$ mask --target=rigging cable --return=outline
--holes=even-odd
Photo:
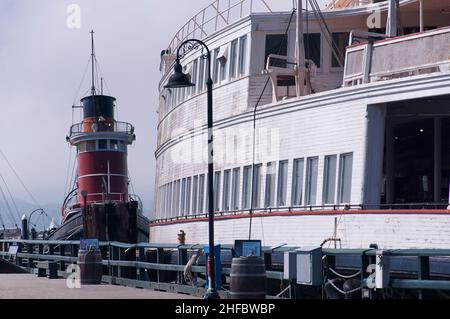
[[[14,219],[14,215],[8,201],[1,185],[0,186],[0,192],[3,198],[4,202],[4,206],[6,207],[6,211],[8,212],[10,220],[12,223],[13,224],[18,228],[17,222],[15,218]]]
[[[268,77],[263,88],[259,97],[254,107],[253,114],[253,139],[252,162],[251,189],[250,200],[250,204],[249,215],[250,213],[249,222],[249,240],[251,239],[252,229],[252,224],[254,204],[254,198],[255,166],[255,159],[256,137],[256,112],[259,105],[262,99],[266,89],[270,81],[270,77]],[[278,54],[280,54],[283,45],[285,41],[287,41],[288,34],[293,17],[296,12],[296,8],[293,8],[284,36],[282,40],[278,49]]]
[[[91,56],[88,60],[88,61],[83,74],[82,79],[79,85],[78,89],[74,98],[73,105],[74,106],[76,101],[78,97],[82,86],[86,77],[89,66],[91,61]],[[73,125],[73,122],[72,123]]]
[[[41,206],[38,201],[37,201],[33,195],[26,186],[23,181],[18,174],[12,165],[7,158],[3,151],[0,148],[0,154],[5,160],[8,165],[14,174],[21,184],[24,189],[35,204],[39,207],[41,207]]]
[[[5,224],[3,218],[1,214],[0,215],[0,221],[2,226],[5,231],[6,229]]]
[[[319,5],[318,4],[316,0],[308,0],[309,2],[318,21],[319,19],[319,25],[325,37],[325,39],[328,43],[331,49],[333,55],[338,62],[340,67],[342,67],[342,59],[341,61],[339,52],[341,51],[335,42],[334,40],[333,42],[332,34],[325,20]]]

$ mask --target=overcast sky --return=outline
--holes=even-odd
[[[72,105],[89,58],[90,48],[89,30],[95,29],[96,53],[111,95],[117,98],[119,120],[130,122],[136,127],[137,142],[129,150],[129,169],[135,191],[141,196],[148,212],[152,198],[155,162],[154,155],[156,136],[156,111],[158,100],[157,86],[160,76],[159,72],[160,52],[166,47],[177,30],[194,14],[209,4],[211,0],[64,0],[0,0],[0,147],[40,203],[61,203],[64,197],[70,148],[65,139],[72,121]],[[0,157],[0,171],[6,178],[15,196],[28,200],[24,191],[8,169],[4,161]],[[67,7],[71,4],[78,4],[81,9],[81,27],[76,29],[67,28]],[[89,88],[86,80],[77,99]],[[76,111],[75,122],[80,118]]]

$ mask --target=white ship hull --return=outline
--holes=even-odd
[[[450,213],[446,211],[429,211],[369,212],[324,212],[300,213],[268,213],[263,216],[256,213],[252,220],[252,233],[251,238],[261,240],[264,246],[274,246],[284,245],[297,247],[312,246],[320,246],[325,239],[334,237],[335,231],[335,218],[338,222],[336,237],[341,240],[337,242],[337,248],[368,248],[370,244],[377,244],[379,248],[393,249],[422,248],[448,248],[450,241]],[[200,221],[193,221],[166,223],[150,226],[150,242],[155,243],[171,243],[176,242],[178,232],[183,229],[186,234],[186,243],[191,244],[208,244],[208,223],[206,218]],[[250,220],[246,214],[239,218],[233,217],[217,217],[215,221],[215,242],[222,244],[234,244],[235,239],[248,239],[250,224]],[[323,247],[335,247],[335,242],[328,242]]]
[[[449,202],[450,162],[450,62],[449,54],[450,28],[442,7],[444,2],[426,1],[424,17],[432,30],[424,32],[423,21],[419,23],[418,2],[401,1],[399,10],[407,35],[387,37],[383,34],[374,35],[366,23],[373,9],[378,12],[384,28],[396,13],[387,14],[387,2],[378,2],[366,7],[325,12],[324,16],[335,39],[366,32],[367,38],[343,43],[344,67],[338,65],[320,22],[310,12],[306,40],[313,51],[307,58],[318,67],[309,69],[311,94],[298,94],[292,81],[299,85],[297,70],[288,67],[295,63],[297,37],[290,13],[253,13],[202,37],[213,53],[212,69],[214,84],[214,181],[215,239],[218,243],[231,244],[237,239],[248,239],[250,223],[249,212],[253,210],[251,238],[261,239],[264,245],[318,246],[332,237],[325,245],[364,249],[372,243],[384,248],[448,248],[450,241],[450,211],[445,210]],[[162,57],[158,137],[154,208],[149,241],[157,243],[177,243],[177,233],[184,230],[188,244],[208,243],[206,168],[207,143],[205,87],[198,83],[204,82],[204,59],[198,50],[188,51],[180,61],[197,85],[193,88],[168,90],[164,87],[172,73],[173,49],[182,42],[177,37]],[[272,59],[281,59],[282,63],[269,64]],[[285,31],[287,44],[279,40]],[[406,205],[424,203],[422,207]],[[342,211],[347,204],[353,209]],[[412,208],[417,210],[402,210],[394,208]]]

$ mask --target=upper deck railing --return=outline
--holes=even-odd
[[[130,123],[114,121],[113,123],[109,122],[83,122],[75,124],[71,126],[70,131],[69,137],[71,138],[75,136],[88,133],[109,132],[123,133],[132,135],[134,132],[134,127]]]
[[[438,29],[381,40],[376,42],[370,41],[353,45],[347,48],[343,82],[343,86],[353,86],[368,83],[395,79],[450,71],[450,58],[449,54],[450,32],[450,27],[446,27]]]
[[[289,0],[216,0],[191,18],[188,22],[184,24],[176,34],[170,43],[168,48],[169,52],[174,53],[179,45],[186,39],[191,38],[203,39],[215,32],[253,13],[264,13],[280,11],[291,11],[293,2]]]

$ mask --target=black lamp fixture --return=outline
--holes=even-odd
[[[178,88],[191,87],[195,86],[195,84],[191,82],[191,79],[189,75],[183,73],[182,66],[180,62],[178,58],[174,66],[174,73],[169,79],[167,85],[164,86],[164,88]]]
[[[207,61],[207,117],[208,139],[208,219],[209,241],[209,287],[205,295],[205,299],[219,299],[219,295],[216,288],[215,263],[214,228],[214,201],[213,178],[214,175],[213,160],[213,83],[211,75],[211,52],[205,43],[200,40],[194,39],[188,39],[179,45],[174,68],[174,74],[169,78],[168,83],[163,87],[170,89],[189,87],[196,86],[191,81],[190,76],[183,73],[183,68],[180,61],[188,52],[203,47],[207,53],[203,56]]]

